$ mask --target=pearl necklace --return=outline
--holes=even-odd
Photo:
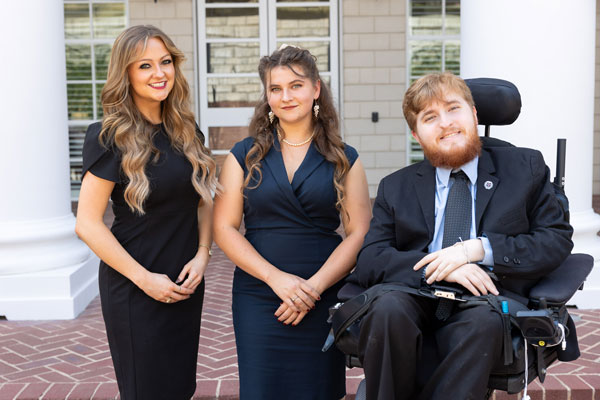
[[[315,131],[313,131],[313,132],[309,138],[299,143],[294,143],[290,142],[286,139],[282,137],[280,133],[277,133],[279,140],[290,146],[297,147],[302,146],[310,142],[313,138],[315,134]]]

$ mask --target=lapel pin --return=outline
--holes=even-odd
[[[485,181],[484,184],[484,188],[488,190],[489,190],[493,187],[493,183],[490,181]]]

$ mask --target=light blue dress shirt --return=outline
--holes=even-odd
[[[435,228],[433,240],[427,248],[430,253],[440,250],[442,246],[444,227],[445,208],[450,188],[455,180],[450,180],[450,175],[453,170],[448,168],[436,167],[436,174],[435,211]],[[463,240],[477,238],[476,233],[475,208],[476,192],[478,157],[470,161],[455,170],[456,171],[461,170],[466,174],[469,179],[469,184],[472,200],[472,217],[470,234],[470,238],[463,238]],[[485,236],[479,237],[483,245],[485,255],[483,260],[478,262],[479,264],[493,267],[493,254],[489,239]]]

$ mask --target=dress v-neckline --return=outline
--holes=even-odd
[[[297,169],[295,170],[291,180],[290,180],[283,156],[282,146],[276,134],[274,140],[276,144],[276,148],[279,154],[283,168],[283,171],[287,181],[290,185],[290,186],[294,187],[294,182],[301,171],[307,162],[309,155],[313,149],[313,142],[311,141],[307,150],[305,153],[303,158]]]

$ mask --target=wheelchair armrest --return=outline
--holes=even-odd
[[[349,300],[365,291],[366,289],[354,283],[346,283],[338,292],[338,297],[339,301],[344,302]]]
[[[594,259],[590,255],[584,254],[570,254],[558,268],[540,280],[530,291],[530,300],[533,305],[539,304],[540,299],[545,298],[549,306],[562,306],[570,299],[581,286],[590,272],[594,263]]]

